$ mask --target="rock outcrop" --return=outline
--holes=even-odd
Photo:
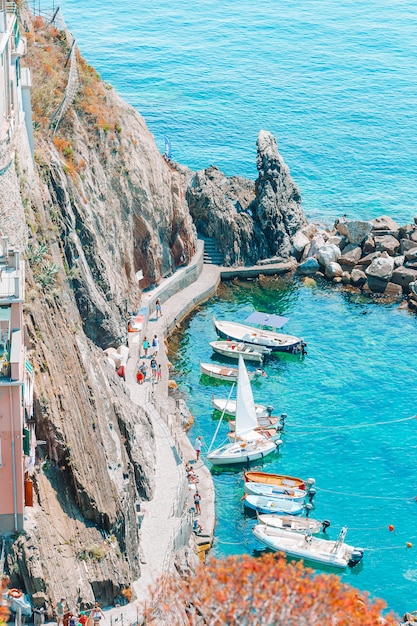
[[[269,132],[260,131],[257,144],[257,166],[259,173],[258,180],[254,184],[240,177],[228,178],[214,167],[198,172],[190,179],[186,196],[190,212],[198,231],[203,235],[214,239],[224,258],[225,266],[253,265],[263,260],[273,257],[277,260],[286,261],[291,256],[293,241],[301,228],[308,224],[301,207],[301,196],[286,166],[278,152],[276,140]]]
[[[391,298],[405,297],[413,310],[417,310],[417,298],[415,285],[417,284],[417,216],[413,223],[401,227],[388,216],[382,216],[370,222],[352,221],[336,221],[334,231],[310,232],[311,239],[306,244],[304,239],[297,237],[299,243],[297,251],[303,258],[297,269],[299,274],[311,276],[318,273],[337,283],[342,282],[368,293],[382,294]]]

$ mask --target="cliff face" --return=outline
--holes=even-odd
[[[268,134],[258,144],[259,179],[256,184],[238,177],[227,178],[214,167],[198,174],[163,160],[142,118],[116,95],[81,58],[77,59],[81,86],[77,97],[54,133],[48,123],[65,90],[68,70],[64,70],[69,48],[63,33],[26,13],[24,17],[33,83],[32,97],[35,126],[35,166],[32,160],[23,126],[16,130],[13,165],[0,180],[0,219],[3,232],[15,246],[26,251],[27,273],[26,300],[29,358],[35,369],[35,424],[38,439],[46,441],[38,450],[42,461],[34,475],[36,502],[25,534],[10,540],[8,562],[14,586],[23,587],[41,604],[53,605],[61,597],[88,607],[95,598],[104,604],[122,602],[132,580],[140,576],[139,545],[135,500],[153,496],[154,433],[146,410],[133,404],[125,389],[101,349],[126,343],[126,311],[137,310],[141,296],[135,273],[142,269],[141,289],[151,286],[189,261],[196,248],[196,230],[193,219],[202,233],[217,240],[228,264],[251,263],[271,255],[288,255],[288,238],[304,222],[299,195]],[[291,208],[291,217],[284,217],[286,202]]]

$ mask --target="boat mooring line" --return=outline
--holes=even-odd
[[[388,421],[374,422],[370,423],[370,422],[354,425],[343,427],[343,431],[364,428],[374,426],[385,425],[389,425],[397,423],[409,421],[417,419],[416,415],[408,417],[395,420]],[[332,431],[335,430],[340,430],[340,425],[328,426],[314,425],[314,429],[320,429]],[[305,428],[305,424],[301,425],[291,424],[291,428]],[[311,435],[311,430],[296,434],[300,435]]]
[[[413,547],[414,546],[410,542],[406,542],[406,543],[400,546],[391,546],[375,548],[365,548],[363,549],[367,552],[373,552],[389,550],[404,550],[404,548],[408,550],[409,549]]]
[[[315,487],[316,490],[319,491],[352,497],[356,497],[372,499],[378,499],[385,500],[387,499],[401,501],[417,501],[417,496],[407,497],[401,497],[381,496],[365,495],[354,493],[356,494],[349,494],[345,492],[342,492],[324,489],[320,487]]]

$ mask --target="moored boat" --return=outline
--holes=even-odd
[[[253,495],[257,495],[267,497],[277,497],[291,500],[297,502],[303,503],[308,495],[306,491],[302,489],[292,488],[261,483],[251,482],[244,482],[244,490],[246,494]]]
[[[257,431],[257,420],[254,405],[252,390],[247,370],[243,358],[239,356],[239,361],[237,383],[237,394],[236,427],[235,431],[236,437],[236,442],[227,444],[213,451],[208,453],[207,458],[213,465],[226,465],[240,463],[245,463],[263,458],[267,455],[275,451],[282,442],[281,440],[274,440]]]
[[[258,471],[248,471],[244,473],[244,478],[246,482],[255,482],[267,484],[278,485],[291,488],[308,489],[315,484],[315,480],[312,477],[306,480],[292,476],[275,474]]]
[[[259,523],[264,525],[291,531],[303,533],[307,531],[313,534],[324,532],[330,526],[330,522],[327,520],[323,520],[323,522],[307,517],[296,517],[271,513],[273,514],[258,514],[257,518]]]
[[[344,568],[348,566],[352,567],[361,561],[364,553],[363,548],[356,548],[345,543],[347,528],[343,527],[339,534],[338,538],[334,541],[314,536],[310,532],[301,533],[279,528],[269,526],[262,524],[256,524],[252,530],[256,539],[272,550],[283,552],[287,555],[340,568]]]
[[[271,497],[256,495],[245,494],[244,501],[245,506],[261,513],[276,513],[292,515],[299,515],[303,513],[304,509],[303,503],[298,502],[283,498],[275,497]]]
[[[280,438],[281,434],[281,429],[271,427],[267,428],[258,426],[253,430],[262,435],[266,439],[270,439],[276,441]],[[236,431],[231,429],[228,435],[228,439],[232,442],[236,441]]]
[[[236,382],[238,375],[238,368],[228,367],[230,366],[224,366],[213,363],[200,363],[200,369],[201,373],[210,377],[220,380],[231,382]],[[262,375],[262,371],[260,369],[259,371],[253,372],[248,373],[249,378],[254,378]]]
[[[251,361],[261,363],[264,359],[264,357],[271,353],[271,350],[263,346],[256,346],[240,342],[225,340],[221,341],[214,341],[210,342],[210,345],[215,352],[227,358],[237,359],[241,354],[245,361]]]
[[[268,417],[257,417],[258,427],[266,429],[275,429],[279,431],[284,429],[285,424],[285,420],[287,416],[286,414],[282,414],[280,417],[276,417],[272,416]],[[233,431],[235,430],[235,420],[229,420],[228,422],[230,430]]]
[[[235,416],[236,412],[236,400],[221,398],[221,399],[212,397],[212,403],[215,409],[221,413],[230,416]],[[255,408],[256,414],[258,418],[269,418],[272,413],[273,407],[255,403]]]
[[[289,320],[285,317],[259,312],[255,312],[245,320],[250,324],[227,321],[213,320],[216,331],[220,337],[256,346],[263,346],[268,348],[273,352],[305,353],[305,343],[301,338],[291,335],[276,332],[276,330],[266,330],[260,326],[269,326],[275,328],[280,328]],[[250,326],[251,323],[257,324],[258,327]]]

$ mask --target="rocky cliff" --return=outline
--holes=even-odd
[[[51,130],[49,122],[64,94],[68,78],[67,60],[69,47],[65,33],[20,8],[28,42],[27,62],[32,70],[32,93],[35,135],[35,160],[33,164],[24,127],[16,129],[14,145],[5,148],[16,155],[12,166],[0,179],[0,224],[12,243],[26,252],[27,271],[26,300],[29,358],[35,370],[35,420],[37,437],[45,442],[38,447],[39,463],[34,475],[36,501],[24,534],[9,538],[8,566],[14,586],[25,588],[39,604],[53,605],[63,595],[73,605],[90,606],[95,598],[107,605],[129,596],[129,583],[140,575],[138,531],[134,501],[153,496],[154,433],[146,409],[133,404],[102,350],[126,343],[126,312],[138,309],[141,294],[135,273],[142,269],[141,289],[154,285],[190,260],[196,248],[197,229],[216,240],[228,264],[248,264],[270,256],[289,257],[291,235],[305,223],[298,192],[277,151],[276,142],[269,133],[261,133],[258,142],[258,179],[256,184],[238,177],[227,178],[215,168],[196,173],[163,160],[142,117],[125,102],[78,56],[79,91],[58,127]]]

